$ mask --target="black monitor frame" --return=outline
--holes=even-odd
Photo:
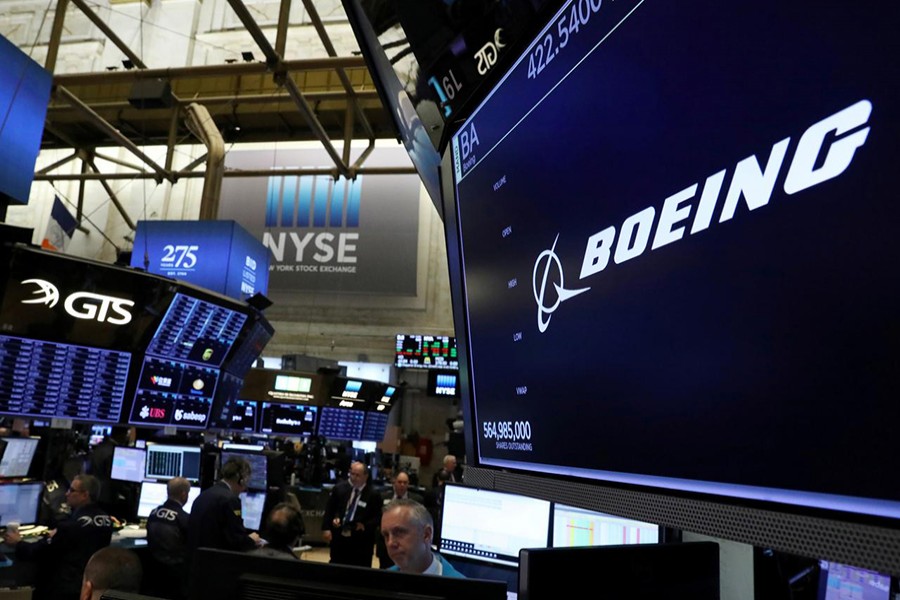
[[[196,550],[190,576],[188,599],[193,600],[215,598],[222,600],[248,600],[265,597],[255,594],[252,590],[291,590],[293,598],[308,598],[318,600],[473,600],[505,600],[507,587],[504,582],[487,580],[414,575],[379,569],[306,561],[280,560],[244,553],[203,548]]]
[[[453,309],[456,322],[461,378],[464,393],[462,403],[466,424],[467,459],[466,480],[468,484],[506,491],[513,491],[555,500],[572,505],[660,524],[666,526],[761,546],[782,548],[790,552],[806,556],[826,557],[836,561],[865,566],[881,572],[900,573],[900,522],[896,519],[857,513],[826,504],[803,506],[784,501],[788,497],[783,493],[791,485],[789,479],[766,497],[760,495],[750,498],[723,495],[721,487],[718,492],[709,487],[703,490],[670,487],[665,479],[619,478],[615,473],[599,472],[596,461],[588,463],[582,473],[562,473],[547,467],[546,463],[511,460],[503,464],[482,460],[475,440],[484,441],[482,427],[486,418],[483,412],[479,413],[470,393],[473,383],[483,381],[483,376],[479,379],[477,370],[473,371],[470,345],[473,341],[469,333],[471,314],[465,300],[465,277],[472,273],[462,260],[463,243],[459,236],[460,227],[455,196],[455,184],[453,174],[457,166],[452,147],[445,153],[442,167],[445,227],[449,259]],[[723,161],[720,167],[727,168],[730,177],[723,186],[723,198],[727,190],[727,184],[736,167],[736,161],[756,152],[763,167],[773,145],[787,136],[791,136],[791,149],[795,147],[805,131],[817,122],[859,100],[860,96],[857,94],[843,103],[843,97],[833,101],[833,109],[824,109],[817,117],[805,116],[786,111],[779,118],[796,117],[791,132],[769,130],[766,144],[747,149],[745,154]],[[890,103],[891,97],[884,97],[885,90],[880,86],[876,93],[883,94],[874,103],[881,107],[880,129],[876,139],[876,112],[872,113],[872,123],[868,158],[883,154],[884,144],[883,140],[896,130],[896,103]],[[580,248],[569,247],[565,256],[559,246],[550,251],[548,262],[562,255],[566,261],[566,275],[565,288],[573,291],[592,284],[578,281],[578,271],[585,248],[584,240],[580,239]],[[594,182],[596,164],[587,160],[583,162],[571,165],[571,171],[561,168],[546,172],[546,182],[588,178]],[[532,267],[512,270],[512,266],[507,264],[508,280],[512,281],[518,275],[518,285],[528,297],[532,296]],[[528,214],[536,210],[534,224],[540,217],[558,213],[554,206],[529,207],[520,202],[516,206],[517,214]],[[646,194],[635,194],[632,200],[636,203],[631,212],[655,203],[658,217],[665,194],[648,199]],[[524,339],[533,339],[540,335],[534,325],[535,315],[542,307],[535,306],[535,301],[531,300],[528,305],[527,321],[522,327],[530,326]],[[545,357],[548,364],[558,364],[561,378],[568,375],[573,363],[562,353],[555,353]],[[558,331],[563,312],[578,311],[576,304],[586,302],[589,293],[566,303],[554,317],[554,326]],[[874,436],[858,436],[859,440],[872,449],[892,436],[881,434]],[[657,456],[665,456],[670,450],[669,445],[658,443],[654,436],[647,435],[648,443]],[[655,179],[650,175],[673,176],[672,172],[655,172],[653,162],[645,162],[648,172],[638,179],[646,181]],[[690,177],[698,177],[701,189],[705,178],[715,171],[711,169],[701,174],[684,172],[684,185],[690,185]],[[871,169],[861,177],[857,170],[852,176],[853,188],[858,181],[872,180],[880,171]],[[496,418],[513,422],[521,417],[511,410]],[[553,241],[553,236],[531,254],[533,263],[540,250],[550,248]],[[767,206],[770,212],[783,209],[797,198],[788,198],[779,206]],[[869,349],[860,343],[846,350],[863,353],[856,356],[864,356]],[[893,422],[893,405],[886,404],[882,408],[888,417],[885,422]],[[702,59],[698,57],[682,64],[697,65],[698,73],[704,59],[714,57],[706,55]],[[877,43],[885,38],[868,36],[856,28],[853,33]],[[571,113],[586,119],[599,113],[593,110]],[[568,48],[554,60],[556,66],[574,50]],[[680,6],[679,11],[697,15],[705,11]],[[566,440],[555,439],[552,443],[545,440],[543,447],[557,447]],[[531,235],[531,230],[517,221],[516,231]],[[637,14],[661,8],[644,3]],[[503,331],[511,341],[518,330],[505,327]],[[492,243],[496,249],[504,244],[501,232]],[[817,457],[816,453],[807,446],[804,455],[797,458]],[[573,419],[583,416],[567,410],[561,414]],[[614,4],[604,2],[602,7],[628,8],[623,4]],[[482,151],[487,149],[484,131],[480,130]],[[671,250],[668,246],[663,246],[656,252],[660,255]],[[874,26],[877,17],[871,15],[866,26]],[[879,461],[866,461],[871,468],[879,468]],[[584,361],[584,363],[599,368],[599,361]],[[842,54],[840,60],[849,60],[853,52]],[[550,160],[552,153],[541,152],[540,157]],[[529,154],[523,147],[516,147],[520,155]],[[654,60],[646,64],[672,64],[671,61],[658,62]],[[678,416],[683,421],[691,417],[687,412]],[[580,322],[586,322],[598,314],[594,312]],[[617,341],[628,341],[628,336],[616,336]],[[624,143],[635,140],[626,136],[619,139]],[[491,211],[499,210],[494,202],[489,202]],[[747,211],[745,200],[740,199],[742,210]],[[587,35],[583,32],[577,35],[580,40],[586,39]],[[825,21],[816,20],[810,27],[818,26]],[[896,16],[893,11],[885,16],[890,20]],[[719,455],[715,447],[708,450],[713,455]],[[498,189],[505,183],[497,176]],[[626,69],[622,73],[623,78],[633,72]],[[874,76],[870,82],[873,87],[879,79]],[[671,194],[682,188],[676,187],[667,190]],[[585,158],[592,156],[584,145]],[[831,81],[827,89],[838,90]],[[588,401],[595,401],[597,394],[591,394]],[[554,33],[557,22],[554,18],[551,22]],[[895,287],[891,285],[885,292],[893,293]],[[616,146],[611,146],[609,152],[616,154]],[[617,34],[627,31],[627,27],[618,29]],[[491,186],[487,186],[486,198],[490,195]],[[793,465],[792,461],[787,457],[785,465]],[[786,170],[791,157],[789,153],[785,165]],[[465,244],[465,251],[471,250],[471,244]],[[752,218],[765,211],[753,212]],[[530,56],[537,61],[537,51]],[[519,173],[529,170],[519,166]],[[885,236],[878,232],[879,239],[885,240]],[[862,20],[857,20],[854,25],[861,26]],[[594,281],[607,275],[596,275]],[[531,347],[526,352],[537,354]],[[607,222],[597,224],[598,230]],[[584,439],[581,435],[568,438]],[[526,66],[529,55],[524,54]],[[552,397],[544,405],[552,404]],[[481,368],[482,375],[489,369]],[[623,219],[631,213],[622,213]],[[777,87],[767,86],[774,92]],[[676,81],[677,76],[666,81]],[[780,182],[786,176],[782,172]],[[623,221],[619,220],[615,225],[621,225]],[[513,256],[511,251],[504,256]],[[567,139],[560,133],[560,139]],[[630,2],[629,7],[638,3]],[[842,74],[850,73],[850,68]],[[646,146],[641,145],[641,153]],[[544,78],[546,73],[537,77]],[[505,111],[508,105],[502,105]],[[579,452],[571,455],[583,455]],[[748,454],[748,463],[752,461]],[[567,16],[571,13],[562,11]]]
[[[635,600],[656,600],[660,598],[678,598],[696,600],[720,600],[720,582],[719,545],[714,542],[687,542],[664,544],[522,549],[519,558],[518,600],[554,600],[561,597],[570,597],[578,585],[585,585],[580,579],[588,574],[602,589],[602,597]]]

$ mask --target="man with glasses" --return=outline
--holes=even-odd
[[[367,466],[360,462],[352,462],[348,480],[339,482],[333,489],[327,502],[322,522],[323,538],[330,546],[330,562],[334,563],[368,567],[372,567],[375,541],[375,534],[380,522],[382,503],[381,496],[369,483],[369,476]]]
[[[113,531],[112,521],[108,513],[97,504],[101,485],[96,477],[82,474],[74,477],[66,493],[66,504],[72,509],[69,518],[60,521],[55,529],[50,530],[48,535],[35,542],[23,541],[18,532],[6,532],[5,543],[15,546],[17,560],[32,560],[37,562],[37,576],[34,596],[35,600],[75,600],[79,598],[85,566],[93,554],[100,549],[109,546]]]

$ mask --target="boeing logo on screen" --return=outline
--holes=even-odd
[[[754,154],[737,162],[720,210],[718,222],[723,223],[732,219],[742,198],[750,212],[768,205],[785,165],[787,169],[782,188],[787,195],[793,195],[839,176],[848,169],[858,149],[864,145],[870,130],[867,124],[872,111],[871,101],[863,99],[813,124],[801,135],[790,161],[786,160],[791,138],[787,137],[773,144],[764,168]],[[617,265],[641,256],[647,249],[654,250],[684,239],[687,222],[691,221],[690,235],[704,231],[710,226],[720,199],[727,168],[706,177],[702,185],[695,183],[665,198],[657,218],[657,210],[651,206],[627,217],[618,228],[609,226],[588,237],[584,253],[579,278],[584,279],[606,269],[611,259]],[[542,334],[547,330],[551,316],[562,302],[590,289],[568,290],[564,288],[562,265],[555,251],[556,239],[553,246],[539,254],[534,267],[534,295],[538,312],[538,329]],[[548,305],[546,291],[551,262],[559,272],[559,283],[554,283],[557,293],[556,300]],[[695,207],[690,206],[699,190],[700,194]],[[538,272],[543,264],[543,274]]]
[[[545,332],[549,325],[552,314],[559,306],[563,302],[589,290],[591,288],[571,289],[564,289],[564,278],[562,264],[555,251],[556,244],[559,238],[558,233],[551,248],[540,253],[535,261],[533,271],[533,292],[537,307],[537,318],[538,328],[541,333]],[[548,307],[547,302],[547,285],[549,276],[553,267],[558,273],[558,283],[553,282],[553,287],[557,293],[555,299]]]
[[[133,301],[115,297],[87,292],[75,292],[66,297],[64,304],[65,311],[71,316],[78,319],[95,320],[101,323],[105,322],[116,325],[124,325],[132,321],[132,314],[126,309],[135,306]],[[22,280],[22,284],[32,284],[37,285],[39,289],[33,292],[34,294],[43,293],[43,296],[27,300],[22,300],[22,303],[31,304],[45,304],[51,309],[58,303],[60,295],[58,288],[50,282],[40,279]]]

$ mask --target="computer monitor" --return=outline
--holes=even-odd
[[[551,543],[552,547],[569,547],[660,543],[660,525],[629,519],[554,502],[552,514]]]
[[[116,446],[113,450],[112,465],[110,477],[115,480],[134,482],[138,483],[143,481],[146,473],[146,450],[141,448],[136,448],[120,446]]]
[[[6,527],[9,523],[14,522],[21,524],[31,524],[36,523],[44,484],[40,482],[32,483],[8,483],[0,484],[0,527]]]
[[[230,458],[240,458],[245,460],[250,464],[251,472],[250,480],[244,484],[251,490],[267,490],[268,456],[262,452],[226,450],[223,449],[220,456],[220,469]]]
[[[244,492],[240,494],[242,506],[242,516],[245,528],[250,530],[257,531],[261,529],[264,511],[266,496],[266,492]]]
[[[166,480],[179,476],[184,477],[193,482],[199,481],[200,476],[201,450],[199,446],[170,445],[166,444],[147,443],[146,479]]]
[[[520,548],[547,547],[550,527],[550,502],[536,498],[446,483],[441,515],[440,550],[442,554],[515,567],[518,563]]]
[[[229,442],[225,442],[220,446],[224,450],[250,452],[263,452],[266,447],[259,445]]]
[[[354,600],[506,600],[506,586],[503,582],[466,578],[439,577],[431,575],[416,575],[366,567],[351,566],[310,561],[278,560],[246,553],[200,548],[194,554],[194,560],[189,577],[189,600],[212,598],[220,600],[255,600],[265,598],[313,598],[317,600],[342,600],[350,598]]]
[[[91,432],[89,440],[89,445],[93,447],[99,444],[108,436],[112,434],[112,426],[106,425],[91,425]]]
[[[518,600],[554,600],[582,595],[586,576],[597,586],[590,596],[601,599],[656,600],[663,598],[689,598],[693,600],[719,600],[719,544],[712,542],[641,545],[601,546],[569,548],[537,548],[521,549],[519,556]]]
[[[889,600],[891,588],[891,579],[890,575],[856,567],[824,560],[819,560],[819,581],[816,600],[842,600],[846,598],[852,598],[856,600]]]
[[[154,509],[164,503],[167,499],[167,484],[163,482],[150,481],[146,481],[141,484],[141,488],[139,496],[137,514],[138,518],[147,518]],[[193,503],[202,491],[199,486],[192,486],[189,492],[188,499],[183,509],[190,514]]]
[[[7,437],[2,439],[7,443],[0,462],[0,477],[27,477],[39,442],[39,438],[33,438]]]

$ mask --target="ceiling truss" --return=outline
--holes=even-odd
[[[83,0],[58,0],[45,67],[52,73],[55,69],[66,11],[70,2],[89,18],[130,61],[128,70],[56,75],[41,149],[72,149],[72,153],[36,173],[35,181],[79,180],[80,188],[76,219],[81,222],[85,183],[98,180],[132,231],[135,225],[110,187],[108,181],[147,179],[175,183],[182,179],[207,177],[206,171],[196,169],[207,162],[206,154],[182,169],[173,169],[176,145],[198,142],[186,123],[187,108],[194,103],[204,107],[226,143],[298,141],[319,141],[334,164],[328,168],[278,169],[278,174],[325,174],[353,179],[357,174],[414,174],[413,168],[367,168],[364,164],[377,139],[396,139],[394,127],[379,98],[362,56],[338,56],[312,0],[301,0],[328,57],[288,61],[284,59],[291,0],[281,0],[275,45],[271,44],[241,0],[227,0],[265,57],[265,61],[151,70]],[[136,164],[101,154],[97,148],[117,145],[127,149],[137,160]],[[165,165],[157,164],[140,147],[154,145],[167,147]],[[350,140],[369,140],[366,149],[351,163]],[[95,160],[107,160],[127,169],[116,173],[102,173]],[[269,176],[271,170],[233,172],[226,169],[217,176]],[[83,162],[79,173],[55,172],[75,159]],[[136,97],[136,90],[165,89],[157,98]],[[214,219],[203,206],[200,214]],[[341,153],[332,140],[342,141]]]

